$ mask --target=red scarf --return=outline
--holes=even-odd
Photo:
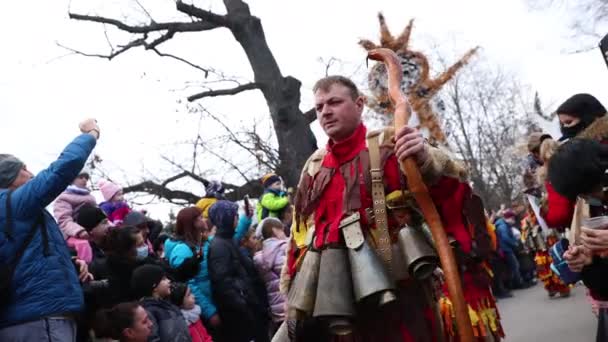
[[[326,243],[337,243],[339,240],[339,224],[343,216],[344,206],[344,195],[346,184],[344,177],[340,171],[341,166],[357,157],[361,152],[366,149],[366,129],[364,125],[360,124],[352,135],[348,138],[340,142],[329,141],[326,147],[328,152],[325,156],[322,163],[322,167],[333,169],[333,176],[320,197],[314,218],[316,234],[315,247],[320,248]],[[355,167],[351,167],[350,173],[358,172]]]

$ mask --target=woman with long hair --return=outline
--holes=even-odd
[[[202,216],[202,210],[196,207],[183,208],[178,214],[175,229],[175,236],[165,241],[165,257],[172,268],[176,268],[183,267],[184,263],[190,263],[195,262],[199,265],[198,272],[188,282],[196,300],[196,304],[200,306],[204,320],[213,328],[219,327],[220,323],[220,319],[211,294],[211,286],[208,272],[207,259],[209,247],[209,230]]]

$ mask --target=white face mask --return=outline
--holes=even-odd
[[[138,260],[142,260],[148,257],[149,253],[148,248],[148,246],[144,245],[140,247],[137,247],[137,252],[136,259]]]

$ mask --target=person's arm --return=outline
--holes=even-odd
[[[73,181],[84,166],[85,162],[95,146],[99,135],[99,129],[96,123],[92,119],[81,123],[81,131],[84,133],[77,137],[65,148],[56,161],[51,164],[47,169],[42,171],[32,179],[15,190],[12,195],[14,214],[17,217],[31,216],[33,212],[38,212],[47,206]]]
[[[245,214],[244,214],[239,217],[239,219],[238,224],[235,230],[235,233],[233,239],[235,242],[240,243],[242,239],[248,231],[252,221],[251,217],[250,217]]]
[[[76,223],[73,219],[73,210],[72,206],[69,202],[65,200],[60,197],[55,202],[53,206],[53,210],[54,216],[57,221],[61,231],[68,237],[79,237],[79,235],[86,231],[83,227]]]
[[[261,205],[265,208],[270,211],[278,211],[283,209],[289,202],[289,198],[286,196],[278,196],[272,193],[267,193],[262,196]]]

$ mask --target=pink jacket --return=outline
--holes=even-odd
[[[87,203],[96,206],[96,201],[94,197],[83,189],[78,189],[82,191],[78,193],[69,190],[64,191],[55,201],[53,210],[55,218],[65,238],[76,236],[81,231],[85,229],[79,225],[74,221],[74,216],[80,207]]]

